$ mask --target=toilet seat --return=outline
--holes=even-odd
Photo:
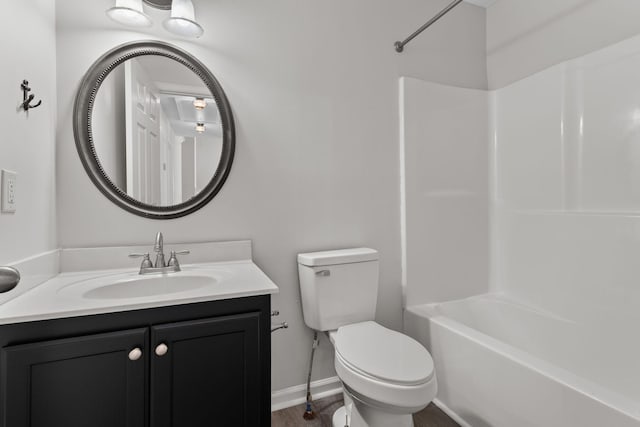
[[[338,328],[334,344],[336,351],[342,358],[344,363],[354,370],[378,380],[400,385],[417,385],[425,383],[433,376],[434,368],[433,361],[427,350],[418,342],[412,338],[398,332],[386,328],[373,321],[368,321]]]
[[[335,366],[339,377],[351,390],[370,400],[386,406],[396,407],[403,410],[419,410],[426,406],[435,396],[437,389],[433,361],[429,353],[420,343],[405,335],[388,329],[374,322],[369,321],[340,327],[333,337],[335,351]]]

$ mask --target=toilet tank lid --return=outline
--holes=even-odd
[[[307,266],[323,266],[362,262],[375,261],[379,258],[378,253],[376,250],[368,248],[353,248],[347,249],[325,251],[308,253],[298,254],[298,263]]]

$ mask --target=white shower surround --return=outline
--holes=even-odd
[[[640,425],[640,349],[628,339],[640,319],[640,262],[640,49],[640,37],[635,37],[582,57],[565,62],[498,90],[486,93],[405,79],[402,84],[404,175],[403,195],[404,217],[405,329],[433,350],[441,391],[438,401],[471,425],[550,425],[545,411],[554,411],[560,425]],[[485,144],[488,148],[490,238],[484,241],[480,232],[460,239],[460,217],[432,214],[447,209],[453,195],[465,195],[467,200],[477,199],[483,193],[472,182],[481,175],[466,167],[458,167],[453,173],[433,158],[412,158],[420,153],[419,145],[442,146],[444,140],[461,148],[476,149],[474,144]],[[474,256],[486,242],[490,255],[490,273],[487,281]],[[438,246],[449,234],[455,238],[462,254]],[[434,303],[486,293],[490,295],[461,303],[439,305]],[[469,134],[488,136],[480,143],[477,137],[458,142],[459,126]],[[433,166],[429,182],[415,182],[426,177],[415,165]],[[497,300],[498,296],[524,304],[510,307]],[[550,314],[529,322],[527,316],[533,312]],[[469,112],[480,114],[490,126],[482,125]],[[456,204],[466,214],[474,212],[460,203]],[[464,271],[479,274],[474,283]],[[594,417],[580,420],[580,410]],[[482,95],[486,101],[487,109],[481,112]],[[416,316],[422,316],[422,327],[417,326]],[[465,353],[463,363],[454,359]],[[613,412],[598,412],[604,406]],[[446,195],[437,199],[426,194]],[[435,273],[424,265],[435,265]],[[557,399],[572,403],[565,407]]]

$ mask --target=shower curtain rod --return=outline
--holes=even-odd
[[[429,27],[441,18],[460,3],[464,0],[455,0],[447,6],[431,19],[416,31],[403,41],[398,41],[394,44],[396,52],[400,53],[404,51],[404,46]]]

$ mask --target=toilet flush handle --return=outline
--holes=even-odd
[[[315,272],[315,275],[319,276],[324,277],[330,276],[331,274],[330,270],[320,270]]]

